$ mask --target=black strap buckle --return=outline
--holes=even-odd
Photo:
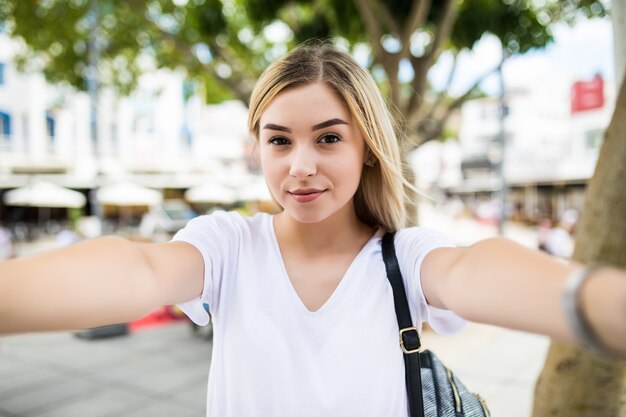
[[[418,352],[421,346],[418,332],[416,327],[409,327],[400,330],[400,345],[402,350],[405,354],[409,354]]]

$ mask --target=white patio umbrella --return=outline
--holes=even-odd
[[[163,199],[161,192],[151,189],[143,187],[131,182],[123,182],[99,188],[96,194],[97,201],[103,205],[109,205],[122,207],[129,206],[153,206],[161,203]]]
[[[5,193],[3,199],[5,204],[12,206],[43,207],[44,208],[82,208],[86,203],[86,197],[82,194],[76,191],[51,183],[43,181],[37,181],[29,185],[11,190]]]
[[[230,187],[234,189],[239,189],[255,181],[259,176],[245,173],[237,172],[225,172],[227,173],[222,173],[216,176],[216,180],[221,184]]]
[[[184,196],[187,201],[191,203],[212,203],[233,204],[237,199],[236,194],[232,189],[215,182],[211,182],[192,187],[185,192]]]
[[[237,199],[244,202],[249,201],[268,202],[272,202],[272,197],[265,181],[263,177],[258,177],[257,179],[239,189]]]

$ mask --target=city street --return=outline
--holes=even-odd
[[[0,337],[0,417],[27,417],[78,416],[82,417],[145,416],[201,417],[205,414],[206,389],[211,347],[210,341],[194,336],[188,323],[179,323],[145,329],[118,338],[90,341],[77,338],[65,332]],[[462,333],[452,337],[439,336],[429,329],[424,332],[424,345],[435,352],[461,379],[468,388],[486,399],[493,416],[526,417],[530,416],[535,379],[541,369],[549,341],[546,337],[470,323]],[[460,245],[470,244],[474,241],[496,235],[495,227],[464,218],[454,220],[429,205],[421,205],[420,216],[423,225],[444,231]],[[536,241],[536,232],[511,224],[507,229],[507,236],[531,247]]]

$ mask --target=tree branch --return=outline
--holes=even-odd
[[[249,102],[249,98],[252,88],[249,77],[234,76],[234,74],[240,75],[244,73],[243,66],[237,63],[238,58],[235,57],[226,50],[226,48],[222,48],[214,42],[211,42],[210,44],[214,57],[219,59],[234,69],[232,72],[231,77],[227,78],[216,77],[219,81],[234,92],[237,97],[247,105]],[[216,68],[214,63],[211,67]]]
[[[437,118],[437,120],[433,127],[430,128],[426,126],[433,120],[434,113],[436,109],[432,108],[428,116],[419,121],[419,116],[414,115],[409,119],[413,122],[409,126],[413,126],[415,122],[418,124],[417,128],[418,134],[411,143],[411,147],[416,147],[430,140],[436,139],[440,136],[447,121],[455,109],[459,108],[468,100],[471,95],[479,86],[482,81],[497,70],[499,65],[486,72],[476,79],[472,86],[462,95],[454,99],[446,109],[443,115]]]
[[[399,60],[396,54],[391,54],[385,51],[381,44],[381,40],[383,33],[378,19],[376,15],[376,10],[384,7],[376,0],[355,0],[355,3],[365,24],[367,32],[371,39],[371,44],[373,49],[374,61],[380,63],[384,69],[389,83],[390,91],[390,98],[393,103],[397,105],[399,88],[397,76]]]
[[[369,0],[355,0],[355,3],[365,24],[366,30],[371,40],[371,44],[373,48],[373,52],[376,60],[380,59],[382,61],[384,53],[381,43],[382,31],[381,27]]]
[[[452,67],[449,72],[445,87],[443,90],[441,90],[437,96],[437,98],[424,118],[429,119],[433,117],[436,110],[440,107],[442,102],[443,102],[444,98],[448,96],[447,92],[449,91],[455,76],[458,62],[457,58],[459,54],[453,54],[453,60]]]
[[[217,63],[215,58],[218,58],[232,68],[242,69],[231,73],[234,75],[227,79],[217,76],[216,79],[227,88],[239,99],[248,105],[249,97],[251,90],[249,78],[237,76],[244,73],[243,66],[236,63],[237,59],[231,55],[227,56],[224,49],[219,47],[216,42],[210,42],[211,51],[213,55],[213,59],[208,64],[204,64],[200,62],[193,52],[193,44],[184,40],[180,37],[163,29],[153,22],[152,28],[158,35],[159,39],[168,41],[173,43],[177,49],[189,62],[204,68],[215,73]],[[134,0],[126,2],[138,15],[145,14],[145,3]]]
[[[434,62],[441,52],[441,46],[445,40],[449,38],[457,16],[457,9],[456,0],[445,0],[445,2],[440,20],[437,22],[435,34],[428,53],[427,54],[431,62]]]
[[[406,108],[407,114],[414,114],[419,111],[420,105],[419,98],[426,89],[426,78],[429,70],[441,52],[441,46],[449,37],[455,22],[457,7],[456,0],[445,0],[442,13],[440,18],[436,25],[436,31],[428,52],[421,58],[410,57],[410,61],[413,67],[415,75],[412,84],[412,88],[415,94],[410,98]]]
[[[210,45],[213,58],[209,63],[205,64],[201,63],[192,51],[193,46],[189,43],[182,40],[178,37],[162,29],[155,25],[155,30],[157,30],[161,39],[173,42],[179,52],[188,58],[188,60],[215,73],[218,59],[230,66],[232,69],[238,66],[233,62],[236,60],[233,56],[227,57],[223,48],[221,48],[215,42],[211,42]],[[249,101],[249,97],[251,89],[247,78],[233,75],[235,74],[243,74],[243,71],[233,71],[231,78],[214,77],[218,81],[231,91],[236,97],[247,105]]]
[[[401,32],[400,27],[398,23],[391,14],[388,9],[386,5],[382,2],[375,0],[369,0],[373,2],[373,6],[376,11],[380,16],[385,24],[387,28],[396,38],[401,39]]]
[[[408,115],[407,122],[410,122],[410,116],[420,111],[421,107],[421,99],[424,93],[426,84],[425,81],[427,72],[430,67],[426,58],[427,57],[417,57],[409,56],[409,60],[412,66],[414,73],[414,77],[411,84],[412,93],[404,108],[404,114]]]
[[[400,59],[408,58],[410,49],[410,41],[411,37],[418,27],[422,26],[425,22],[431,7],[432,0],[414,0],[411,9],[401,36],[399,39],[402,46],[400,53]]]

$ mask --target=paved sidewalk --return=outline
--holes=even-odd
[[[207,378],[210,362],[211,342],[193,336],[189,324],[184,322],[136,332],[126,336],[92,341],[76,338],[70,333],[62,332],[0,337],[0,417],[7,417],[157,417],[161,416],[184,417],[200,417],[205,415]]]

